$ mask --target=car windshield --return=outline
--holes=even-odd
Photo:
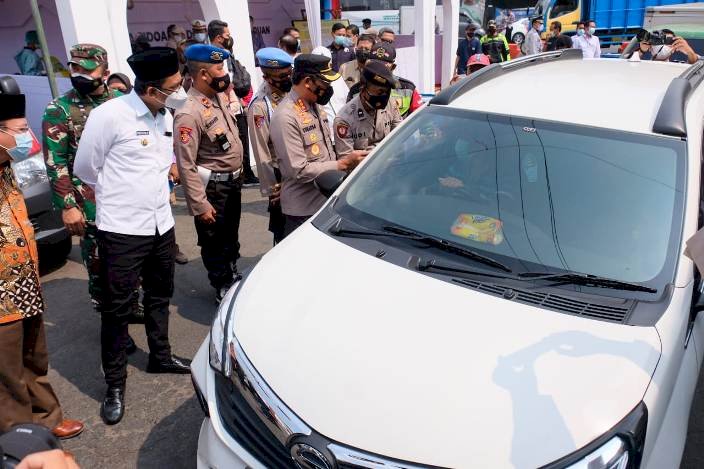
[[[398,225],[466,247],[509,265],[514,272],[578,272],[629,282],[664,284],[672,281],[682,223],[685,143],[676,139],[449,109],[431,106],[407,123],[385,143],[357,174],[342,194],[335,208],[342,216],[368,228]]]

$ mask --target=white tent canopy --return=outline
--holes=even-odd
[[[127,0],[55,0],[66,51],[74,44],[81,42],[99,43],[105,47],[111,60],[110,67],[113,72],[121,72],[134,77],[126,62],[131,52],[127,22]],[[228,23],[234,39],[234,53],[247,69],[254,70],[255,65],[249,23],[249,5],[247,0],[199,0],[206,22],[215,19],[220,19]],[[417,87],[421,93],[433,93],[435,84],[435,0],[416,0],[415,49],[412,53],[418,58],[412,62],[417,68]],[[459,11],[459,0],[442,0],[444,29],[442,59],[442,85],[446,86],[451,78],[456,49]],[[322,37],[319,0],[304,0],[309,31],[313,46],[322,45]],[[252,74],[255,86],[260,79],[257,74]]]

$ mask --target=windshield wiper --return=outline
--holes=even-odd
[[[511,269],[503,264],[489,257],[485,256],[470,249],[456,246],[442,239],[425,235],[412,230],[395,226],[382,226],[383,231],[367,229],[350,229],[342,227],[342,219],[338,219],[337,223],[328,231],[335,236],[388,237],[404,239],[418,242],[450,252],[476,261],[507,272],[511,272]]]
[[[406,228],[402,228],[397,226],[386,225],[381,228],[387,232],[395,233],[423,243],[429,246],[435,247],[462,256],[507,272],[513,272],[510,268],[503,264],[489,257],[479,253],[469,248],[457,246],[443,239],[426,235]]]
[[[576,272],[558,274],[547,272],[522,272],[517,275],[518,279],[529,280],[543,280],[552,281],[562,284],[572,284],[632,291],[638,291],[650,293],[657,293],[658,290],[638,284],[587,274],[576,273]]]

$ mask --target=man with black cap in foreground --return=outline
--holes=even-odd
[[[338,156],[342,157],[355,150],[370,150],[390,133],[402,121],[396,101],[390,100],[392,90],[396,88],[396,81],[392,73],[381,61],[369,60],[362,71],[360,92],[340,110],[334,120],[333,127],[335,131],[335,146]]]
[[[285,219],[281,210],[280,200],[281,186],[281,174],[277,157],[270,137],[271,129],[271,119],[274,111],[292,88],[292,83],[291,79],[293,60],[289,54],[279,48],[265,47],[256,52],[256,57],[263,73],[263,82],[250,104],[248,111],[248,122],[253,150],[261,183],[260,186],[261,194],[269,199],[268,209],[269,215],[269,229],[273,234],[273,240],[274,246],[283,239]]]
[[[334,149],[326,114],[321,105],[328,103],[333,93],[331,83],[341,77],[333,70],[330,59],[320,55],[302,54],[295,59],[292,78],[293,88],[287,97],[283,99],[273,114],[271,125],[271,139],[276,153],[279,159],[279,166],[282,176],[281,207],[286,219],[285,224],[284,237],[301,225],[325,203],[325,197],[318,191],[313,182],[318,175],[329,170],[352,171],[369,152],[361,150],[352,151],[345,158],[338,160]]]
[[[82,423],[74,420],[63,420],[60,404],[47,378],[48,366],[48,354],[42,313],[45,307],[40,287],[37,250],[33,229],[22,194],[17,185],[10,163],[22,161],[42,150],[29,128],[25,115],[25,95],[21,93],[14,79],[0,76],[0,223],[2,227],[0,238],[0,324],[0,433],[6,432],[14,425],[21,423],[36,423],[51,429],[57,437],[68,438],[78,435],[84,428]]]
[[[396,102],[402,118],[405,118],[422,105],[422,99],[413,82],[402,77],[394,76],[398,85],[396,89],[392,89],[391,100]],[[369,60],[380,60],[392,73],[396,66],[395,62],[396,54],[395,48],[392,43],[384,42],[380,42],[373,46],[369,56]],[[350,88],[347,98],[348,103],[356,95],[360,92],[362,84],[358,83]]]
[[[224,93],[230,85],[230,77],[222,63],[230,57],[227,51],[210,45],[198,44],[187,48],[185,55],[193,81],[186,104],[175,114],[174,128],[178,138],[174,147],[182,184],[190,214],[193,215],[203,262],[211,284],[216,289],[216,302],[220,301],[234,281],[235,265],[239,255],[238,235],[241,213],[241,200],[243,149],[237,124],[227,105],[227,98]]]
[[[175,243],[174,222],[169,201],[168,178],[173,159],[173,120],[166,108],[180,109],[188,98],[182,87],[176,50],[164,47],[157,47],[133,55],[127,59],[136,76],[133,93],[114,99],[93,110],[84,130],[74,164],[74,174],[96,190],[98,241],[104,295],[101,332],[102,364],[108,389],[101,407],[101,415],[106,424],[117,424],[124,415],[124,396],[126,381],[128,320],[140,280],[144,293],[143,301],[149,352],[148,373],[190,373],[185,361],[172,356],[168,336],[169,301],[173,292]]]

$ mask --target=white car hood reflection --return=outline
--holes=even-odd
[[[351,248],[306,224],[280,246],[265,256],[248,278],[236,302],[235,333],[244,350],[265,381],[296,414],[322,435],[356,448],[416,463],[446,467],[534,468],[553,461],[582,447],[612,428],[641,401],[656,366],[661,346],[655,329],[612,324],[544,310],[498,298],[410,271]]]

